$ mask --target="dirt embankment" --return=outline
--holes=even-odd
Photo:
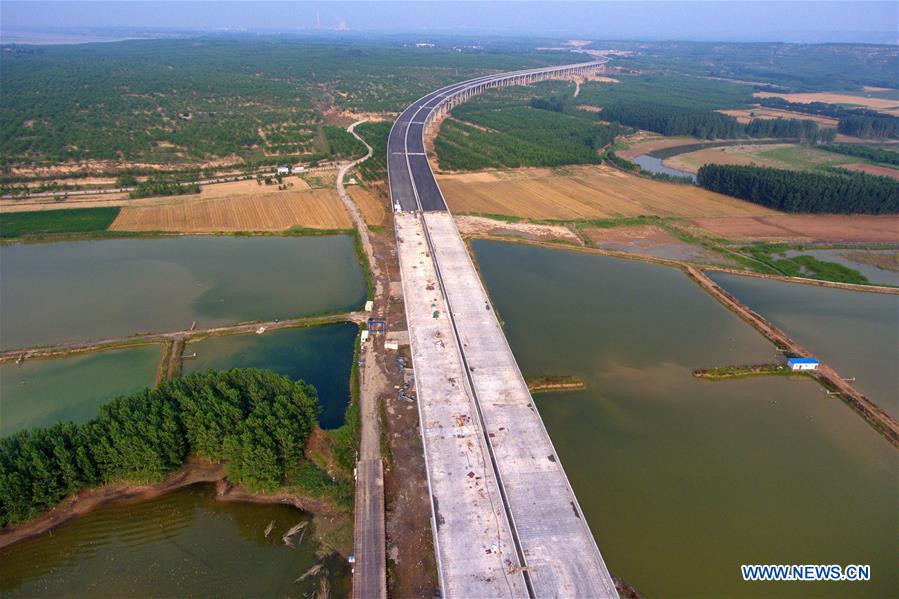
[[[117,502],[147,500],[196,483],[215,482],[224,479],[224,468],[219,464],[212,464],[192,459],[179,470],[165,478],[162,482],[154,485],[130,485],[123,483],[83,490],[77,494],[64,500],[49,512],[33,520],[11,528],[0,529],[0,549],[41,534],[67,521],[81,516],[102,505]]]
[[[99,506],[114,503],[146,501],[191,485],[202,483],[217,483],[216,500],[221,501],[266,504],[285,504],[313,514],[328,516],[333,515],[338,511],[327,503],[283,492],[268,495],[256,494],[228,483],[225,479],[225,471],[222,465],[191,459],[182,468],[166,477],[161,483],[150,485],[131,485],[124,483],[112,484],[97,488],[83,490],[71,497],[65,499],[47,513],[31,521],[9,528],[0,529],[0,549],[42,534],[70,520],[83,516]]]
[[[835,391],[876,430],[899,449],[899,423],[878,406],[868,399],[830,367],[821,363],[815,375],[825,386]],[[798,356],[809,356],[811,353],[762,316],[741,303],[737,298],[725,291],[702,272],[694,267],[686,267],[687,274],[705,290],[761,333],[779,348]]]

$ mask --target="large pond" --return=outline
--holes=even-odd
[[[183,372],[188,373],[207,368],[222,369],[249,367],[268,369],[296,380],[301,379],[316,387],[322,408],[319,418],[320,425],[324,428],[340,427],[350,396],[349,380],[352,366],[357,326],[351,322],[334,325],[310,328],[278,330],[259,335],[254,334],[214,337],[190,344],[185,349],[185,356],[197,355],[185,359]]]
[[[771,361],[776,356],[772,345],[676,270],[650,264],[520,245],[478,241],[472,243],[486,283],[504,323],[513,350],[525,374],[576,374],[588,383],[585,391],[536,395],[538,407],[612,572],[648,596],[690,597],[777,596],[891,596],[896,591],[897,462],[895,449],[838,399],[829,397],[811,380],[760,378],[712,383],[692,378],[691,370],[707,366]],[[750,583],[741,581],[740,564],[871,564],[874,579],[869,583]]]
[[[349,596],[350,573],[345,561],[337,556],[318,559],[314,518],[302,538],[294,537],[295,548],[286,547],[281,538],[285,531],[310,517],[305,513],[283,505],[266,506],[216,502],[214,485],[195,485],[150,501],[103,506],[48,533],[0,551],[0,594],[13,597],[56,596],[132,597],[262,597],[307,596],[320,591],[323,577],[333,596]],[[323,566],[319,573],[297,582],[300,577],[316,564]],[[271,522],[273,527],[267,537],[264,532]]]
[[[366,299],[366,279],[355,255],[351,236],[307,237],[230,237],[190,236],[173,238],[119,239],[12,245],[2,247],[3,283],[0,293],[0,348],[6,349],[37,345],[103,339],[142,332],[188,329],[194,321],[201,327],[355,309]]]
[[[0,437],[28,428],[49,426],[60,421],[84,422],[95,417],[99,406],[120,395],[126,395],[154,384],[156,370],[162,354],[161,346],[157,344],[148,346],[49,360],[27,360],[19,364],[8,362],[0,365]]]
[[[851,291],[711,272],[709,276],[744,303],[770,320],[832,367],[843,377],[854,377],[856,387],[895,418],[899,418],[899,383],[897,379],[897,366],[899,362],[899,296]]]

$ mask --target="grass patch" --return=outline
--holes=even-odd
[[[94,208],[66,209],[2,214],[0,218],[0,238],[8,239],[46,235],[80,233],[94,233],[106,231],[118,215],[120,210],[119,206]]]
[[[869,284],[868,279],[858,271],[840,264],[820,260],[810,255],[786,256],[787,251],[805,249],[801,246],[792,246],[784,244],[756,244],[740,248],[741,252],[749,255],[756,260],[787,276],[809,278],[828,281],[855,284]]]

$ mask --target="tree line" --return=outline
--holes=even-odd
[[[795,112],[829,117],[838,119],[838,131],[846,135],[867,138],[894,138],[899,137],[899,117],[888,115],[872,110],[864,108],[851,108],[822,102],[800,103],[792,103],[780,97],[760,98],[759,102],[762,106]]]
[[[811,143],[819,141],[832,141],[835,135],[832,130],[821,130],[814,121],[794,119],[756,119],[745,125],[738,122],[736,118],[711,110],[697,109],[650,102],[629,102],[609,105],[602,110],[600,117],[605,120],[659,133],[668,136],[686,135],[706,139],[725,139],[741,137],[767,137],[792,138]]]
[[[135,199],[156,196],[165,196],[195,194],[200,192],[200,185],[195,182],[183,183],[164,176],[154,176],[137,184],[132,191],[129,192],[129,197]]]
[[[899,182],[891,178],[875,176],[864,173],[845,171],[829,174],[785,170],[753,166],[717,165],[707,164],[699,169],[697,181],[700,186],[709,190],[736,197],[777,210],[794,213],[877,214],[899,214]]]
[[[100,408],[98,417],[84,424],[63,423],[25,431],[0,439],[0,527],[33,519],[81,489],[117,482],[141,483],[156,482],[182,465],[190,454],[213,462],[223,462],[229,479],[252,490],[271,490],[281,485],[287,472],[303,458],[305,445],[315,425],[319,407],[316,391],[311,385],[259,369],[234,369],[226,371],[203,371],[127,396],[120,397]]]
[[[863,158],[879,163],[899,166],[899,152],[858,144],[824,144],[816,147],[819,149],[835,153]]]

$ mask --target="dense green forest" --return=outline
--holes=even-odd
[[[332,107],[360,111],[397,111],[416,98],[444,84],[471,77],[488,70],[506,70],[564,62],[571,58],[562,52],[504,51],[458,52],[448,48],[417,49],[385,42],[379,45],[348,41],[342,43],[289,39],[207,37],[175,40],[137,40],[112,43],[41,47],[34,51],[9,51],[0,53],[0,154],[5,164],[92,159],[162,163],[194,162],[217,157],[233,157],[255,162],[273,154],[295,157],[315,154],[322,111]]]
[[[864,85],[895,88],[899,87],[899,73],[895,67],[899,58],[899,49],[894,45],[845,44],[832,43],[820,44],[694,42],[608,42],[592,44],[592,48],[605,49],[631,50],[633,55],[616,58],[616,63],[647,73],[663,73],[768,83],[796,90],[859,90]]]
[[[0,239],[7,239],[23,237],[60,234],[95,233],[104,231],[111,225],[120,211],[120,207],[97,207],[13,213],[3,213],[0,219]]]
[[[258,369],[235,369],[227,371],[202,371],[113,401],[101,407],[98,417],[84,424],[60,423],[48,428],[33,429],[0,439],[0,527],[33,519],[78,490],[114,482],[157,482],[183,464],[189,455],[225,464],[228,479],[254,490],[271,490],[279,486],[304,458],[304,447],[314,426],[319,408],[315,389],[304,383]]]
[[[358,167],[362,177],[366,180],[370,181],[386,179],[386,173],[387,147],[389,135],[392,126],[392,122],[366,122],[357,126],[355,130],[373,149],[372,156]]]
[[[865,138],[899,138],[899,118],[887,115],[879,115],[877,116],[849,116],[841,118],[838,125],[838,131],[843,134],[853,136]]]
[[[816,146],[818,149],[840,154],[845,155],[863,158],[874,162],[899,166],[899,151],[895,151],[858,144],[825,144]]]
[[[864,173],[846,172],[827,174],[793,171],[752,166],[716,165],[705,165],[700,168],[697,176],[698,184],[706,189],[733,196],[784,212],[852,214],[899,214],[899,182],[891,178],[868,175]]]
[[[707,139],[724,139],[742,137],[774,137],[796,139],[810,143],[818,141],[832,141],[835,135],[834,130],[821,130],[815,122],[808,120],[786,119],[757,119],[747,124],[741,124],[734,117],[713,111],[646,102],[635,101],[626,103],[613,104],[604,108],[600,114],[602,119],[637,128],[656,132],[668,136],[689,136]]]
[[[712,110],[747,105],[753,102],[751,87],[731,82],[667,74],[616,75],[617,83],[589,81],[582,85],[579,97],[572,99],[573,103],[603,107],[615,104],[625,104],[635,102],[648,102],[667,106],[701,110]],[[624,59],[616,57],[613,64],[617,64]]]
[[[448,119],[442,123],[435,145],[441,168],[453,170],[472,170],[495,167],[553,166],[598,163],[602,160],[599,151],[626,129],[616,125],[604,125],[596,122],[595,117],[589,113],[574,115],[533,107],[532,100],[537,96],[557,93],[558,83],[528,88],[512,88],[491,91],[455,108]]]

